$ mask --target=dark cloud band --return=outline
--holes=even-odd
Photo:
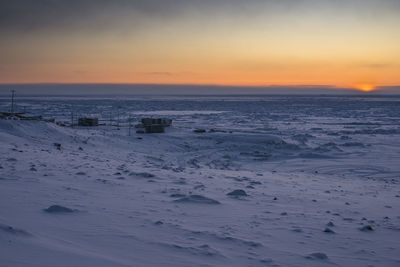
[[[10,33],[43,31],[84,30],[95,31],[107,28],[123,27],[127,24],[131,27],[138,26],[143,20],[161,22],[181,16],[189,12],[198,13],[206,19],[213,14],[222,16],[239,17],[244,15],[248,17],[257,12],[262,12],[273,15],[294,10],[301,12],[305,10],[311,10],[316,13],[324,9],[333,10],[340,8],[356,12],[365,11],[375,15],[383,12],[395,14],[400,10],[400,1],[396,0],[284,0],[277,1],[273,0],[146,0],[17,0],[0,0],[0,32]]]

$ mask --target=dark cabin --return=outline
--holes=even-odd
[[[78,121],[78,126],[96,126],[100,125],[98,123],[98,118],[79,118]]]
[[[171,119],[161,118],[144,118],[141,120],[141,124],[137,125],[138,128],[145,128],[147,134],[148,133],[164,133],[165,126],[166,127],[167,127],[171,126],[172,122],[172,120]]]

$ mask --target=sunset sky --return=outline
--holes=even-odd
[[[0,83],[130,83],[171,84],[203,84],[249,86],[297,86],[302,85],[329,86],[370,90],[376,87],[400,85],[400,0],[394,0],[174,0],[14,0],[0,0]]]

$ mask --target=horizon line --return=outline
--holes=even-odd
[[[20,93],[32,95],[82,95],[86,94],[107,95],[113,94],[124,95],[206,95],[270,95],[284,95],[321,94],[336,95],[341,94],[378,95],[386,94],[391,95],[396,94],[400,94],[400,85],[392,85],[368,87],[369,90],[363,90],[362,88],[340,87],[332,85],[323,84],[317,85],[308,84],[282,85],[232,85],[210,84],[192,84],[148,83],[0,83],[0,94],[2,95],[11,90],[18,90]]]
[[[130,83],[108,82],[22,82],[18,82],[4,83],[0,82],[0,86],[11,85],[133,85],[156,86],[199,86],[203,87],[207,86],[222,87],[252,87],[256,88],[279,87],[290,87],[297,88],[295,87],[312,88],[340,89],[351,89],[358,90],[357,88],[349,86],[342,86],[327,84],[220,84],[185,83]],[[388,84],[382,85],[377,84],[375,88],[392,87],[399,87],[400,89],[400,84]]]

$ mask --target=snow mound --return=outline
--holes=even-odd
[[[202,195],[191,195],[184,197],[174,200],[174,202],[181,203],[187,203],[204,204],[220,204],[220,202],[216,200],[206,197]]]
[[[313,253],[305,257],[308,259],[315,260],[328,260],[328,256],[324,253],[318,252],[317,253]]]
[[[233,197],[237,197],[248,196],[248,195],[244,190],[240,189],[237,189],[232,191],[228,193],[227,194],[227,195]]]
[[[71,213],[77,211],[60,205],[53,205],[43,210],[46,212],[49,213]]]
[[[5,233],[14,235],[19,236],[31,236],[31,234],[27,232],[26,231],[21,229],[15,228],[11,226],[3,224],[0,224],[0,231]]]

